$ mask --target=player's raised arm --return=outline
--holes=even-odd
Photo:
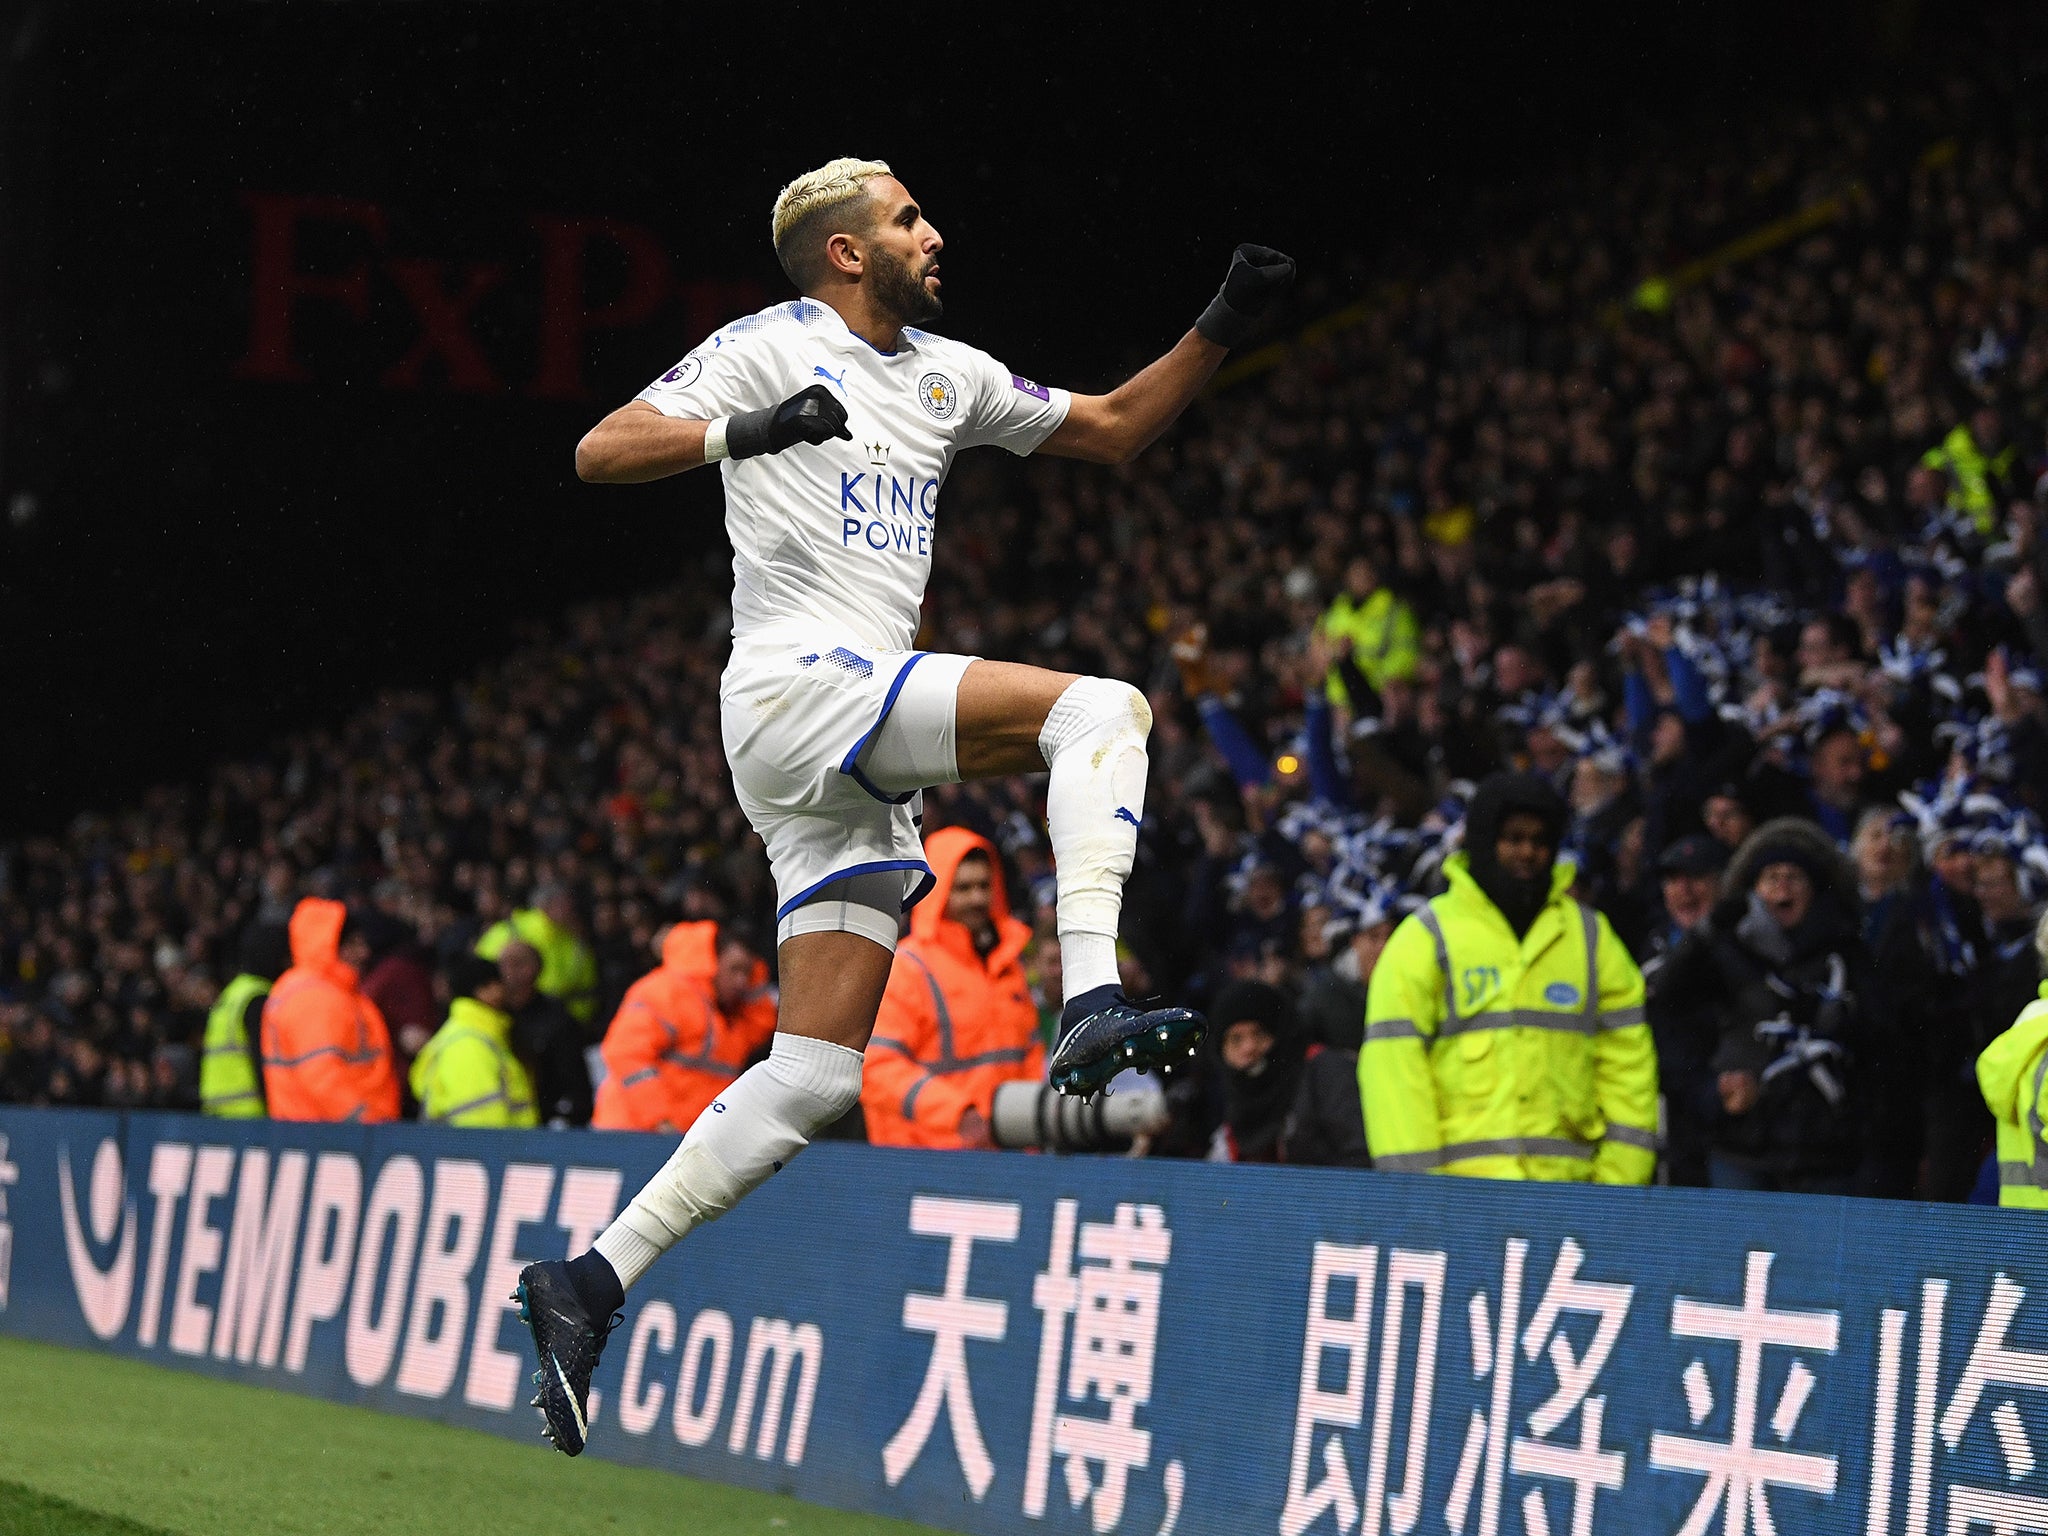
[[[1238,246],[1222,289],[1190,331],[1169,351],[1109,394],[1091,396],[1074,393],[1067,416],[1039,450],[1054,455],[1105,463],[1127,463],[1152,443],[1182,412],[1217,369],[1227,351],[1243,344],[1290,284],[1296,271],[1293,260],[1267,247],[1247,244]]]
[[[740,459],[781,451],[796,444],[850,438],[844,405],[821,385],[813,385],[772,407],[704,420],[672,418],[644,399],[636,399],[607,416],[579,442],[576,452],[576,473],[585,482],[610,484],[645,483],[726,458]]]

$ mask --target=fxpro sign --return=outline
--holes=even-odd
[[[1339,1173],[824,1147],[660,1265],[632,1297],[593,1396],[592,1452],[977,1532],[1454,1536],[1969,1535],[2048,1531],[2048,1269],[2021,1214],[1665,1191],[1545,1190]],[[530,1437],[525,1339],[507,1298],[523,1261],[581,1249],[668,1149],[658,1137],[295,1127],[0,1109],[0,1329]]]
[[[532,330],[532,369],[517,387],[533,400],[582,400],[589,395],[584,376],[589,341],[601,333],[643,330],[677,304],[684,311],[681,332],[692,345],[719,325],[767,301],[759,285],[748,280],[676,280],[665,245],[651,229],[624,219],[533,214],[527,219],[527,248],[487,260],[458,262],[401,248],[395,232],[411,223],[403,211],[365,198],[250,191],[241,196],[250,224],[249,329],[233,373],[245,381],[310,384],[326,370],[303,357],[302,319],[317,312],[331,341],[337,325],[366,345],[387,328],[377,322],[401,314],[410,337],[381,360],[374,377],[385,390],[445,389],[451,393],[490,396],[513,390],[500,356],[506,316],[488,328],[479,316],[509,290],[513,312]],[[590,272],[610,257],[624,263],[618,296],[596,304],[589,299]],[[303,249],[323,247],[329,265],[320,266]],[[673,352],[673,337],[657,351]]]

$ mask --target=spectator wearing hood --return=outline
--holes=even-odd
[[[763,961],[737,932],[722,930],[712,921],[673,924],[660,938],[661,966],[631,985],[601,1045],[605,1076],[596,1093],[593,1127],[682,1134],[770,1041],[776,1028],[777,1004]]]
[[[1277,988],[1260,981],[1234,981],[1221,988],[1209,1011],[1222,1087],[1222,1119],[1211,1140],[1210,1160],[1237,1162],[1279,1162],[1289,1160],[1284,1139],[1302,1071],[1304,1049],[1287,996]]]
[[[1987,1104],[1996,1122],[1999,1204],[2048,1210],[2048,1129],[2044,1129],[2044,1116],[2048,1116],[2048,982],[2039,983],[2036,998],[2022,1009],[2012,1024],[1994,1039],[1977,1060],[1976,1074]],[[2033,935],[2033,959],[2039,971],[2048,973],[2048,915],[2044,915]]]
[[[1535,774],[1499,774],[1482,782],[1466,814],[1465,847],[1444,862],[1449,888],[1397,926],[1372,975],[1358,1075],[1374,1167],[1390,1171],[1432,1171],[1482,1177],[1640,1184],[1649,1182],[1656,1160],[1657,1062],[1643,1014],[1643,977],[1603,916],[1570,895],[1576,868],[1556,855],[1568,814],[1560,794]]]
[[[1882,1139],[1890,1124],[1886,1075],[1898,1066],[1892,1011],[1862,936],[1855,873],[1827,832],[1802,817],[1781,817],[1759,827],[1736,853],[1707,926],[1690,937],[1672,958],[1653,1000],[1660,1035],[1688,1041],[1684,1061],[1705,1061],[1705,1071],[1672,1080],[1670,1091],[1708,1126],[1708,1176],[1715,1188],[1846,1194],[1871,1189],[1881,1163]]]
[[[909,935],[900,943],[866,1055],[862,1100],[870,1143],[938,1149],[977,1149],[991,1147],[989,1124],[996,1089],[1005,1081],[1042,1079],[1044,1068],[1038,1018],[1022,962],[1033,935],[1029,926],[1012,915],[995,847],[985,838],[958,825],[936,831],[926,841],[926,856],[937,883],[913,911]]]
[[[244,931],[240,942],[237,974],[223,987],[208,1016],[199,1071],[199,1090],[202,1109],[205,1114],[229,1118],[259,1118],[265,1115],[260,1044],[262,1009],[277,979],[291,963],[287,932],[279,925],[254,922]]]
[[[310,896],[299,902],[288,924],[293,965],[280,978],[263,1005],[261,1031],[265,1095],[271,1117],[286,1120],[365,1123],[395,1120],[399,1112],[399,1089],[386,1022],[375,1003],[362,995],[358,976],[371,951],[361,925],[340,902]]]

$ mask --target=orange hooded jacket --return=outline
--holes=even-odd
[[[601,1049],[607,1075],[596,1093],[593,1127],[683,1133],[775,1033],[777,1001],[767,986],[767,966],[756,961],[753,995],[730,1019],[718,1009],[714,987],[718,948],[715,922],[677,923],[664,941],[662,966],[632,984],[607,1030]]]
[[[1004,1081],[1043,1078],[1044,1059],[1037,1014],[1020,960],[1032,936],[1028,926],[1011,915],[999,861],[989,841],[960,826],[933,832],[925,848],[937,884],[913,911],[910,934],[899,946],[865,1060],[862,1097],[869,1138],[872,1143],[942,1149],[962,1148],[958,1122],[969,1107],[989,1118],[996,1089]],[[945,915],[960,862],[974,851],[988,856],[991,873],[990,915],[996,931],[996,945],[985,958],[978,954],[968,929]]]
[[[293,966],[280,977],[263,1005],[260,1030],[265,1094],[273,1119],[339,1122],[392,1121],[398,1117],[400,1101],[387,1024],[376,1004],[361,994],[357,972],[337,956],[346,910],[341,902],[308,897],[298,904],[288,924]]]

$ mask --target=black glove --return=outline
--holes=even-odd
[[[798,443],[819,444],[834,438],[850,440],[845,407],[823,384],[809,386],[775,407],[733,415],[727,420],[726,437],[728,456],[736,460],[782,451]]]
[[[1196,328],[1206,339],[1228,348],[1240,347],[1253,335],[1257,321],[1275,305],[1293,280],[1296,265],[1292,259],[1267,247],[1243,243],[1237,247],[1223,287],[1196,323]]]

